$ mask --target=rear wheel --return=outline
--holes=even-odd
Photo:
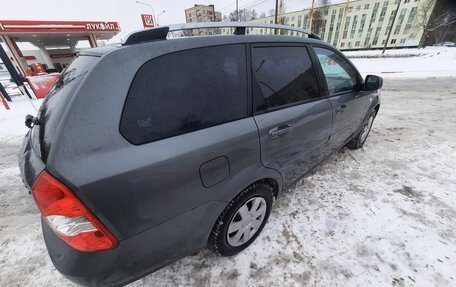
[[[208,244],[210,249],[219,255],[230,256],[239,253],[250,245],[257,237],[265,225],[270,213],[272,207],[273,197],[272,188],[265,184],[255,184],[247,188],[243,191],[234,199],[230,203],[225,209],[218,219],[211,233]]]
[[[348,142],[346,146],[351,149],[358,149],[362,147],[367,138],[369,134],[374,121],[376,115],[376,111],[373,111],[370,115],[363,123],[363,125],[357,136]]]

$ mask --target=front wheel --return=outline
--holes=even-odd
[[[361,129],[357,135],[353,139],[348,142],[346,146],[351,149],[358,149],[362,147],[366,140],[369,134],[374,121],[376,115],[376,111],[373,111],[370,115],[363,123],[363,125]]]
[[[273,197],[272,188],[267,185],[261,184],[255,184],[247,188],[232,200],[219,217],[211,233],[208,243],[208,247],[217,254],[225,256],[230,256],[238,253],[245,249],[254,241],[261,231],[266,223],[272,207]]]

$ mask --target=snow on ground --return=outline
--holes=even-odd
[[[28,129],[24,124],[25,119],[25,115],[29,114],[36,115],[37,108],[39,108],[43,100],[38,100],[28,101],[26,97],[19,96],[21,97],[12,97],[13,102],[8,102],[10,110],[5,110],[4,106],[0,102],[0,135],[3,139],[7,137],[13,139],[18,137],[23,138]]]
[[[368,74],[378,75],[387,78],[398,78],[423,77],[456,76],[456,47],[427,47],[423,49],[401,49],[387,50],[382,58],[381,54],[382,50],[356,51],[348,51],[343,53],[357,66],[364,78]]]
[[[310,175],[281,197],[274,206],[268,223],[262,233],[248,249],[234,257],[217,257],[207,250],[183,259],[131,284],[131,286],[343,286],[456,286],[456,112],[456,78],[428,78],[417,81],[402,79],[387,79],[382,94],[382,106],[364,148],[356,151],[343,150],[331,156]],[[0,108],[0,286],[74,286],[56,271],[49,258],[42,238],[39,213],[31,197],[26,191],[19,177],[17,155],[22,137],[26,130],[23,126],[23,115],[34,111],[26,101],[13,103],[11,112]]]
[[[236,257],[220,258],[213,255],[208,251],[183,259],[131,285],[136,286],[155,285],[236,286],[258,285],[268,286],[456,286],[456,121],[453,108],[456,103],[456,86],[453,79],[427,79],[412,85],[413,91],[407,81],[387,81],[382,97],[382,106],[369,139],[362,150],[354,151],[343,150],[327,159],[316,171],[279,199],[263,232],[254,244]]]
[[[8,215],[20,215],[24,212],[38,211],[34,206],[30,207],[30,198],[24,196],[23,185],[17,183],[22,183],[18,177],[19,172],[17,155],[19,146],[25,134],[28,130],[24,123],[26,114],[31,114],[36,115],[36,109],[31,105],[39,106],[43,100],[34,100],[32,104],[24,97],[13,97],[13,102],[8,103],[10,110],[5,110],[4,106],[0,103],[0,221],[1,223],[1,216]],[[2,229],[0,223],[0,232]]]

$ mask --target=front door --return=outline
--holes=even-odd
[[[364,116],[367,100],[361,87],[361,79],[359,75],[356,71],[344,57],[334,50],[317,46],[314,50],[320,63],[321,69],[324,75],[330,102],[333,110],[333,119],[330,139],[325,154],[329,154],[341,147],[359,127]]]
[[[259,130],[262,162],[265,166],[276,169],[282,173],[285,185],[290,184],[319,162],[322,156],[330,134],[332,111],[331,105],[327,98],[321,96],[314,65],[309,56],[308,49],[304,46],[253,46],[252,51],[252,71],[254,118]]]

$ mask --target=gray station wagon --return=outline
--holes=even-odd
[[[24,140],[19,161],[23,181],[33,196],[41,212],[43,233],[49,254],[56,268],[71,281],[83,285],[124,285],[181,258],[208,247],[217,254],[229,256],[240,252],[252,243],[266,224],[274,199],[320,163],[323,159],[344,146],[355,149],[364,144],[380,106],[378,89],[382,87],[382,78],[368,75],[364,81],[354,65],[340,52],[311,33],[295,27],[246,23],[197,23],[156,28],[133,33],[121,44],[82,51],[64,72],[48,94],[36,117],[28,115],[25,122],[30,129]],[[219,35],[228,29],[234,29],[234,34],[202,37],[176,37],[193,33],[192,29],[215,29]],[[260,26],[268,35],[251,35]]]

